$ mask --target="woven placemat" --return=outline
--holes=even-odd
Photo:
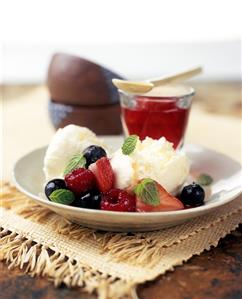
[[[9,264],[9,268],[18,267],[33,276],[44,276],[52,280],[57,286],[63,283],[70,287],[78,286],[89,293],[96,292],[99,298],[137,298],[136,289],[138,284],[152,280],[169,270],[173,270],[175,265],[180,265],[192,257],[218,244],[219,239],[235,229],[242,220],[242,196],[238,197],[230,203],[205,216],[199,217],[194,220],[178,226],[159,231],[144,233],[129,234],[125,233],[112,233],[98,232],[72,223],[60,216],[40,206],[7,183],[2,183],[0,214],[0,260],[4,260]]]

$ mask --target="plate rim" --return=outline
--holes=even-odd
[[[220,207],[228,203],[237,197],[242,193],[242,184],[236,188],[228,191],[222,196],[226,198],[222,202],[218,201],[210,204],[192,208],[174,211],[143,212],[129,212],[107,211],[88,209],[64,205],[52,202],[42,198],[30,192],[20,185],[16,177],[16,169],[21,160],[34,153],[34,152],[43,150],[47,148],[47,146],[43,146],[38,148],[34,149],[23,155],[15,161],[12,172],[12,178],[14,184],[18,190],[32,199],[40,203],[44,202],[43,203],[48,206],[52,206],[57,208],[61,208],[67,211],[77,211],[83,212],[89,214],[97,214],[104,215],[128,217],[133,216],[131,217],[145,218],[153,216],[162,216],[169,217],[179,215],[191,215],[195,212],[203,212],[215,209]],[[185,145],[184,149],[191,147],[198,148],[218,154],[224,156],[240,166],[240,171],[242,175],[242,167],[240,163],[229,156],[225,154],[220,152],[198,144],[192,144],[190,143]]]

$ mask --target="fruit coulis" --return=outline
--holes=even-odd
[[[177,148],[182,142],[188,121],[190,107],[186,107],[184,108],[177,105],[179,98],[164,98],[154,97],[150,100],[152,98],[137,96],[135,97],[136,103],[135,107],[122,107],[122,114],[123,120],[129,135],[135,134],[139,136],[141,140],[145,139],[146,135],[154,139],[158,139],[163,136],[169,141],[173,143],[174,147]]]

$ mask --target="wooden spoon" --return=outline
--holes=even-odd
[[[155,87],[158,86],[175,82],[179,82],[184,81],[192,77],[201,73],[203,68],[199,67],[195,68],[189,69],[185,71],[177,73],[170,75],[166,75],[162,77],[141,82],[116,79],[112,79],[113,84],[119,89],[129,93],[145,93],[151,90]]]

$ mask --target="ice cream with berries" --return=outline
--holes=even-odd
[[[188,202],[190,207],[203,204],[204,196],[200,187],[196,183],[180,193],[182,187],[189,173],[189,161],[184,152],[174,150],[172,144],[162,137],[158,141],[148,137],[141,141],[138,136],[132,135],[126,138],[121,148],[110,155],[107,150],[107,146],[100,141],[95,134],[88,129],[70,125],[61,130],[57,131],[47,150],[44,161],[44,170],[46,177],[45,194],[48,199],[56,203],[66,204],[81,208],[96,209],[120,212],[152,212],[182,210]]]

